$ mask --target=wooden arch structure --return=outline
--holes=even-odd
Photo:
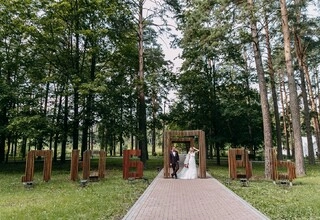
[[[205,135],[204,131],[198,130],[186,130],[182,131],[176,130],[173,130],[169,131],[165,131],[164,134],[164,177],[166,178],[170,178],[169,154],[171,149],[172,143],[188,143],[191,145],[189,146],[194,146],[194,138],[198,136],[199,152],[199,172],[198,174],[200,178],[206,178],[206,156],[205,139]]]

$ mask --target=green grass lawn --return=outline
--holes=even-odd
[[[253,206],[272,219],[320,219],[320,168],[319,164],[314,166],[307,165],[306,169],[307,171],[307,176],[297,178],[293,182],[293,186],[282,185],[278,183],[275,184],[271,181],[264,180],[264,163],[253,163],[253,176],[249,183],[249,187],[243,187],[239,180],[228,181],[228,165],[222,166],[209,165],[209,173]]]
[[[121,219],[148,186],[147,182],[140,180],[129,182],[122,179],[122,158],[107,158],[107,165],[106,178],[97,182],[90,182],[86,187],[81,187],[79,181],[74,182],[69,180],[70,174],[69,162],[64,165],[53,164],[52,179],[48,182],[42,182],[42,168],[41,163],[35,165],[34,187],[30,188],[25,188],[20,179],[24,174],[24,163],[8,164],[0,164],[0,219],[84,219]],[[151,180],[158,174],[156,167],[158,161],[160,164],[163,162],[154,160],[149,163],[149,169],[144,172],[144,176]],[[98,167],[93,164],[92,167]]]
[[[74,182],[69,180],[69,174],[70,166],[68,162],[64,165],[58,164],[53,164],[52,179],[48,182],[42,182],[42,165],[37,163],[35,168],[34,187],[30,188],[25,188],[21,182],[21,178],[24,174],[24,163],[0,164],[0,219],[114,219],[121,219],[148,186],[147,182],[138,180],[131,183],[122,179],[122,158],[107,158],[107,165],[106,178],[98,182],[91,182],[85,187],[81,187],[79,181]],[[263,213],[272,219],[320,219],[320,166],[307,166],[307,176],[295,179],[292,187],[282,186],[275,184],[271,181],[264,180],[264,170],[263,163],[253,163],[253,177],[250,181],[248,187],[242,187],[239,181],[226,181],[228,178],[228,168],[226,164],[219,166],[215,165],[213,161],[208,161],[208,172],[237,194],[243,198]],[[162,168],[162,157],[152,157],[147,163],[144,175],[151,181],[158,174],[157,169],[158,167]]]

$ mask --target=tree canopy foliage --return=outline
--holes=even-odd
[[[254,154],[266,148],[267,136],[266,125],[272,128],[272,141],[274,146],[284,146],[289,157],[298,147],[290,139],[295,135],[293,121],[288,88],[292,89],[285,64],[284,42],[281,27],[280,2],[260,1],[238,1],[180,0],[170,1],[94,0],[90,1],[80,0],[14,0],[1,3],[0,10],[0,162],[7,161],[10,156],[23,158],[29,149],[54,149],[54,160],[65,160],[68,149],[91,149],[96,142],[103,149],[108,150],[110,155],[121,154],[123,149],[138,148],[144,152],[141,158],[144,163],[149,154],[148,147],[152,146],[152,154],[156,154],[156,145],[161,145],[161,136],[164,129],[200,129],[205,131],[208,157],[219,156],[229,147],[246,147]],[[288,4],[288,25],[292,42],[298,42],[301,47],[300,56],[292,54],[293,76],[297,84],[298,97],[296,101],[300,104],[302,82],[301,77],[306,77],[309,102],[318,103],[319,83],[318,79],[319,17],[310,17],[306,12],[306,7],[312,1],[297,1]],[[165,36],[172,36],[172,46],[181,48],[182,67],[177,71],[173,71],[173,60],[167,60],[160,39]],[[320,133],[317,127],[318,115],[315,103],[311,108],[313,136]],[[179,30],[182,36],[173,36],[172,28]],[[168,19],[175,19],[177,27],[171,26]],[[168,96],[173,89],[176,96],[171,100]],[[308,134],[306,126],[302,126],[302,134]],[[304,117],[299,111],[297,121]],[[265,120],[269,114],[273,120]]]

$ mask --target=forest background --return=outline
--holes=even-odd
[[[106,149],[109,155],[122,155],[123,149],[141,148],[141,160],[146,163],[150,154],[163,154],[162,134],[165,129],[192,130],[200,129],[206,132],[207,158],[216,158],[218,164],[225,150],[231,147],[246,147],[254,159],[258,155],[265,160],[265,177],[271,178],[270,149],[276,148],[279,160],[285,157],[295,161],[298,177],[305,174],[305,156],[302,146],[302,136],[306,136],[308,148],[308,163],[313,164],[320,149],[319,106],[319,17],[308,14],[307,6],[317,7],[313,1],[296,0],[292,1],[221,1],[191,0],[153,1],[150,7],[145,0],[134,1],[68,0],[51,1],[19,0],[1,2],[0,9],[0,61],[0,162],[7,162],[23,159],[28,151],[34,149],[53,149],[55,161],[64,162],[72,149],[80,149],[82,154],[86,149]],[[165,35],[172,39],[170,46],[181,48],[180,58],[183,62],[179,70],[175,72],[173,61],[166,59],[164,50],[158,40]],[[171,91],[175,91],[175,100],[167,98]],[[177,27],[170,25],[171,18],[175,20]],[[178,37],[172,29],[176,29],[182,34]],[[315,138],[316,151],[311,137]]]

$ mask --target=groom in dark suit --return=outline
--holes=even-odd
[[[172,149],[171,149],[169,157],[170,157],[170,168],[171,166],[173,170],[173,174],[172,172],[171,176],[173,178],[175,177],[177,180],[177,173],[176,173],[179,169],[179,156],[178,151],[174,148],[176,147],[172,147]]]

